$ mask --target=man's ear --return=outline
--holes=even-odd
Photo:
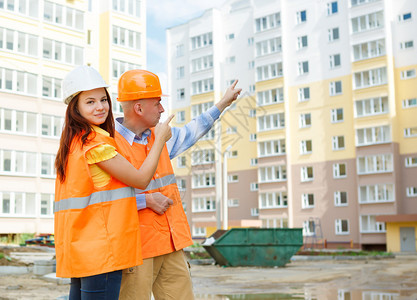
[[[142,114],[143,110],[141,103],[137,102],[134,104],[134,110],[136,114]]]

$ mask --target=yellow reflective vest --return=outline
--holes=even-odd
[[[94,138],[82,147],[78,138],[73,140],[66,170],[66,180],[62,183],[57,178],[55,189],[55,200],[54,204],[55,222],[56,272],[57,277],[83,277],[100,274],[123,269],[142,264],[139,226],[134,189],[113,178],[107,186],[100,188],[96,188],[93,183],[85,155],[88,150],[100,144],[108,144],[116,147],[114,138],[93,132]]]

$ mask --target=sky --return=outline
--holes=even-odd
[[[147,9],[147,70],[157,74],[160,79],[162,88],[164,93],[167,93],[167,82],[166,37],[166,29],[186,22],[191,19],[202,15],[205,10],[211,8],[221,6],[226,0],[149,0],[146,1]]]

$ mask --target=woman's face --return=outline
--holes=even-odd
[[[99,88],[91,90],[80,92],[77,108],[81,116],[85,118],[90,124],[98,126],[104,123],[108,115],[109,109],[109,104],[106,93],[104,88]]]

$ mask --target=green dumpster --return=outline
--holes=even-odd
[[[271,267],[276,266],[280,267],[288,263],[293,255],[299,250],[303,243],[302,228],[233,228],[227,231],[217,231],[202,244],[205,249],[220,266],[256,266]],[[207,243],[208,239],[212,241]]]

